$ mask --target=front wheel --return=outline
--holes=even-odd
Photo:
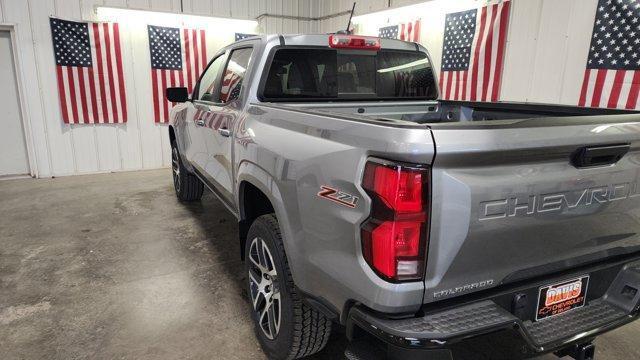
[[[188,171],[184,166],[181,159],[175,139],[171,142],[172,160],[172,168],[174,187],[175,193],[179,200],[187,202],[199,200],[202,196],[204,188],[203,183],[193,174]]]
[[[302,358],[320,351],[326,344],[330,336],[332,323],[325,316],[303,303],[296,291],[286,257],[277,218],[272,213],[257,218],[250,227],[245,248],[245,266],[248,276],[248,291],[250,295],[252,315],[256,334],[263,349],[269,358],[278,360]]]

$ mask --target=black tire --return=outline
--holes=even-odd
[[[197,177],[186,169],[183,164],[175,140],[171,141],[172,159],[172,169],[174,185],[174,189],[177,197],[180,201],[190,202],[200,200],[204,190],[204,185]]]
[[[330,336],[332,324],[325,316],[303,303],[296,290],[285,253],[282,238],[277,219],[272,213],[258,217],[252,224],[249,230],[245,247],[245,273],[248,277],[247,282],[251,313],[256,334],[263,350],[270,359],[279,360],[285,360],[302,358],[316,353],[324,348]],[[268,255],[263,254],[263,258],[273,258],[273,267],[277,273],[272,280],[274,297],[277,290],[279,296],[280,307],[279,314],[279,330],[271,339],[263,329],[259,312],[254,304],[254,293],[258,287],[252,279],[257,279],[256,272],[257,266],[254,261],[260,239],[263,246],[267,247]]]

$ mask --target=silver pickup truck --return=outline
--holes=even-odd
[[[454,359],[472,350],[475,358],[517,359],[551,352],[584,360],[594,357],[593,338],[640,316],[640,114],[635,112],[528,104],[439,101],[436,76],[426,49],[416,43],[339,34],[322,35],[273,35],[250,38],[229,45],[214,56],[190,95],[185,88],[168,88],[167,99],[175,103],[169,128],[176,196],[182,201],[199,200],[206,186],[238,218],[240,247],[246,266],[246,283],[258,339],[269,359],[297,359],[317,352],[326,346],[332,327],[343,326],[350,342],[347,358]]]

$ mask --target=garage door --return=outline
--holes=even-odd
[[[0,93],[0,130],[0,170],[0,176],[28,174],[29,170],[27,152],[18,96],[17,80],[13,56],[11,35],[9,31],[0,30],[0,72]]]

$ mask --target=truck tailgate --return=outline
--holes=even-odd
[[[427,303],[563,270],[640,250],[640,115],[627,115],[528,119],[517,121],[495,121],[434,125],[431,129],[436,146],[432,177],[432,213],[424,298]],[[602,147],[629,145],[628,152],[613,165],[580,167],[573,159],[583,149],[590,149],[592,154]]]

